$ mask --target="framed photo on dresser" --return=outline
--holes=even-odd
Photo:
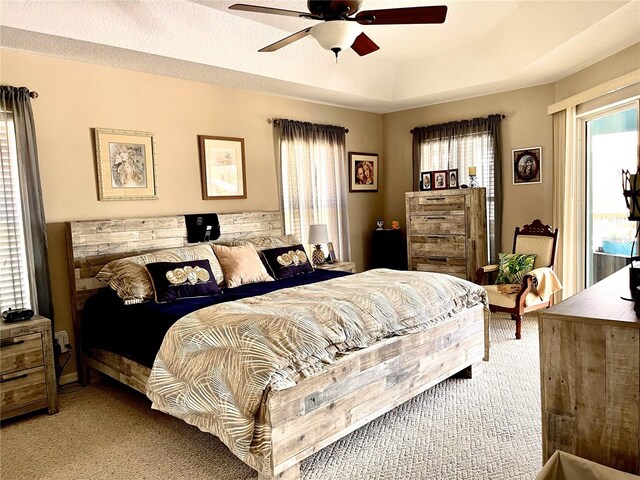
[[[442,189],[446,189],[448,186],[448,174],[449,176],[447,169],[442,171],[433,171],[433,189],[437,190]]]
[[[432,172],[421,172],[420,181],[420,190],[425,191],[431,190],[432,188]]]
[[[455,188],[459,188],[458,177],[458,169],[452,169],[448,170],[448,188],[455,189]]]

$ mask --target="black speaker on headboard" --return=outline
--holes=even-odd
[[[187,232],[187,238],[189,243],[194,243],[217,240],[220,236],[220,227],[218,217],[218,215],[214,213],[208,214],[189,214],[185,215],[185,221]]]

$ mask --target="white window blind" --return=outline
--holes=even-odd
[[[492,139],[488,133],[473,133],[442,139],[429,140],[421,145],[420,166],[420,172],[454,169],[458,169],[459,184],[469,184],[470,180],[467,169],[471,166],[476,166],[476,180],[480,186],[486,187],[487,205],[487,219],[490,234],[487,243],[490,252],[491,244],[495,242],[495,196],[494,173],[494,152]]]
[[[20,194],[14,125],[11,114],[6,112],[0,112],[0,154],[1,158],[0,183],[0,307],[3,311],[9,308],[31,308],[28,270],[25,246],[23,219]]]
[[[346,162],[343,145],[316,138],[301,138],[282,139],[280,143],[280,185],[281,189],[285,232],[296,234],[303,243],[307,242],[309,224],[327,224],[329,238],[340,260],[350,260],[350,247],[348,235],[346,192],[347,179],[345,174]]]

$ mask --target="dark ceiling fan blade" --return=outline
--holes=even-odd
[[[306,18],[311,14],[308,12],[301,12],[289,10],[268,7],[252,5],[242,4],[235,4],[228,7],[229,9],[243,11],[259,13],[272,14],[286,16]]]
[[[259,52],[272,52],[277,50],[309,35],[312,27],[309,27],[305,29],[291,35],[274,43],[267,46],[259,50]]]
[[[363,56],[373,52],[379,50],[380,47],[369,37],[364,33],[361,33],[356,39],[351,47],[358,55]]]
[[[355,19],[360,24],[384,25],[401,24],[433,24],[444,23],[447,12],[447,6],[443,5],[439,6],[411,7],[406,8],[388,9],[363,11],[356,14]]]

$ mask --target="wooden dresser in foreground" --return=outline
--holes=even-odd
[[[450,274],[471,281],[475,278],[477,269],[488,264],[486,210],[486,195],[484,187],[471,189],[455,189],[436,191],[409,192],[405,193],[406,201],[407,250],[409,270],[417,270]]]
[[[36,315],[30,320],[12,323],[0,322],[0,419],[2,420],[25,413],[46,408],[50,414],[57,413],[58,409],[58,402],[51,327],[51,323],[49,319]]]
[[[628,268],[624,268],[591,287],[550,308],[539,313],[543,463],[558,449],[615,469],[635,474],[640,474],[640,420],[640,323],[633,309],[634,304],[619,297],[630,297]]]

